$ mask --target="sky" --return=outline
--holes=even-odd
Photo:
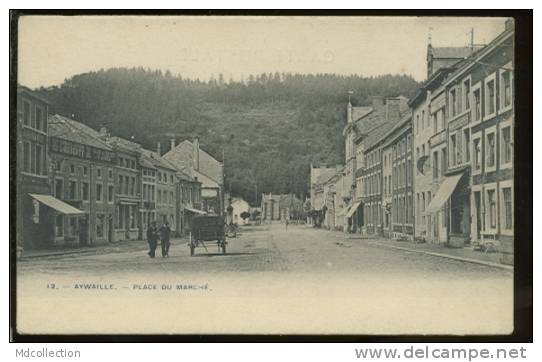
[[[115,67],[141,67],[166,71],[188,78],[206,80],[222,72],[225,80],[247,78],[249,74],[256,74],[273,72],[359,74],[365,76],[375,76],[385,74],[404,74],[413,76],[418,81],[424,80],[426,75],[426,52],[429,35],[433,46],[462,46],[470,44],[470,30],[474,28],[474,44],[487,43],[504,30],[505,18],[409,17],[256,17],[167,16],[23,16],[19,20],[18,83],[31,87],[59,85],[66,79],[77,74]]]

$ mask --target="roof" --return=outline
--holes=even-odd
[[[195,170],[193,170],[196,180],[202,183],[202,188],[220,188],[219,184],[207,176]]]
[[[137,152],[141,149],[140,145],[136,143],[122,138],[117,136],[113,136],[107,138],[106,142],[109,144],[119,148],[122,150],[130,152]]]
[[[144,160],[149,162],[156,167],[158,167],[176,171],[178,170],[177,167],[162,157],[156,152],[145,149],[141,149],[142,160],[144,158],[146,159]]]
[[[323,184],[330,180],[333,176],[334,177],[337,172],[337,169],[335,168],[325,168],[320,170],[320,174],[315,183],[316,184]]]
[[[354,123],[356,121],[363,117],[369,113],[373,111],[373,108],[368,106],[364,106],[362,107],[352,107],[352,119]]]
[[[472,47],[468,46],[458,47],[434,47],[430,46],[429,50],[433,57],[443,59],[443,58],[450,59],[462,59],[467,57],[471,55],[475,51],[480,47]]]
[[[105,150],[112,151],[112,148],[105,142],[101,140],[99,132],[81,123],[69,118],[57,114],[49,116],[48,121],[48,132],[49,136],[67,140],[86,145]]]
[[[169,151],[162,156],[164,158],[174,165],[179,169],[186,170],[193,170],[194,167],[193,160],[194,147],[191,141],[185,140]],[[222,163],[214,158],[200,147],[199,150],[199,173],[203,174],[219,185],[222,181]]]

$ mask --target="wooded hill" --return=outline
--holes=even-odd
[[[158,141],[162,143],[163,152],[167,151],[173,135],[177,142],[199,136],[201,147],[220,160],[225,154],[226,174],[226,188],[235,196],[241,196],[251,203],[256,202],[256,195],[265,192],[281,193],[294,192],[302,199],[309,191],[309,162],[334,164],[344,162],[344,141],[341,133],[346,121],[347,91],[353,90],[352,105],[367,105],[369,95],[404,95],[411,98],[419,85],[414,79],[406,76],[387,75],[378,77],[346,76],[327,74],[314,75],[273,73],[247,77],[244,81],[225,81],[222,74],[205,82],[174,76],[167,72],[119,68],[81,74],[68,79],[60,86],[37,89],[40,94],[52,102],[51,111],[70,117],[97,129],[104,124],[112,134],[140,143],[146,148],[155,149]]]

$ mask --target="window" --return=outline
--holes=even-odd
[[[455,166],[456,162],[456,136],[457,135],[454,134],[450,135],[450,164],[451,166]]]
[[[500,80],[500,108],[504,110],[512,106],[512,76],[511,71],[506,69],[507,70],[501,70],[500,75],[501,79]]]
[[[118,188],[118,193],[121,194],[122,194],[123,188],[123,179],[124,179],[122,175],[119,175],[118,178],[119,181],[117,186]]]
[[[474,91],[474,113],[473,117],[475,122],[480,121],[481,119],[481,96],[480,89],[478,89]]]
[[[26,101],[23,101],[23,121],[24,125],[29,126],[30,126],[30,120],[31,114],[30,103]]]
[[[61,179],[55,179],[55,197],[60,199],[64,199],[63,188],[63,180]]]
[[[103,190],[102,189],[102,185],[101,183],[97,183],[96,186],[96,201],[102,201],[103,193],[102,195]]]
[[[175,204],[175,200],[173,191],[171,191],[170,194],[170,202],[173,206]]]
[[[70,181],[69,184],[69,199],[72,200],[76,200],[77,190],[77,185],[76,181]]]
[[[463,130],[464,146],[464,150],[465,154],[464,159],[465,163],[471,162],[470,161],[470,132],[469,128],[467,128]]]
[[[70,164],[70,172],[73,176],[75,173],[75,166],[74,164]]]
[[[457,133],[457,142],[456,149],[457,157],[456,161],[457,165],[460,165],[463,161],[463,156],[462,151],[463,147],[462,136],[462,130],[458,130]]]
[[[162,191],[160,190],[158,190],[157,201],[157,203],[160,203],[158,204],[162,203]]]
[[[24,142],[23,157],[23,170],[26,172],[30,172],[31,156],[31,147],[30,142]]]
[[[513,153],[512,148],[513,146],[512,141],[511,130],[511,126],[508,126],[501,129],[501,164],[510,164],[512,161],[512,155]]]
[[[508,230],[513,230],[513,208],[512,191],[512,187],[507,187],[502,189],[502,197],[503,203],[502,201],[503,213],[503,221],[502,225],[503,229]]]
[[[416,134],[420,133],[419,132],[419,124],[420,116],[418,113],[416,117],[416,122],[415,126],[416,130]]]
[[[130,177],[128,176],[124,176],[124,193],[125,195],[129,195],[129,191]]]
[[[496,133],[492,132],[486,135],[486,162],[487,168],[494,168],[495,166],[495,150],[496,152],[495,143],[495,134]]]
[[[114,186],[112,185],[108,185],[108,202],[111,203],[113,202],[114,190]]]
[[[439,174],[438,165],[438,152],[436,151],[434,152],[433,153],[433,178],[434,180],[438,179]]]
[[[422,130],[424,129],[425,117],[425,110],[422,110],[422,120],[421,124],[422,126]]]
[[[454,89],[453,88],[450,92],[451,112],[451,116],[454,117],[457,113],[457,99],[456,90]]]
[[[474,169],[477,170],[481,170],[481,155],[480,138],[475,138],[477,139],[473,139],[473,153]]]
[[[130,193],[131,195],[135,195],[135,185],[136,181],[135,177],[132,177],[131,180],[131,186]]]
[[[83,182],[82,185],[82,198],[84,201],[88,201],[89,199],[89,183],[85,182]]]
[[[486,119],[494,115],[496,110],[495,107],[496,106],[495,101],[496,101],[495,96],[495,76],[494,74],[491,76],[489,76],[485,83],[485,112],[484,117]]]
[[[114,170],[110,169],[108,171],[109,180],[113,180],[113,171]]]
[[[443,176],[447,169],[447,164],[446,160],[447,160],[446,152],[446,148],[443,148],[441,152],[442,156],[441,157],[441,169],[442,167],[441,176],[442,174]]]
[[[465,110],[469,110],[470,108],[470,98],[471,96],[470,91],[471,93],[470,86],[470,79],[468,79],[463,82],[464,96],[464,104]]]
[[[39,130],[42,130],[43,124],[42,125],[43,119],[42,114],[42,110],[40,107],[36,106],[35,109],[35,128]]]
[[[492,190],[487,190],[487,197],[488,215],[490,228],[495,229],[496,227],[496,204],[495,195],[495,191],[494,189]]]
[[[102,169],[98,167],[96,170],[97,174],[97,177],[100,178],[102,177]],[[86,176],[86,167],[84,167],[84,172]]]

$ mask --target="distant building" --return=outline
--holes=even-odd
[[[222,214],[224,211],[224,179],[223,174],[224,172],[222,163],[200,148],[199,139],[196,137],[193,142],[186,140],[177,145],[172,140],[172,148],[162,156],[181,170],[201,183],[202,209],[206,212],[217,214]]]
[[[303,214],[303,202],[293,194],[273,194],[262,194],[261,211],[262,209],[261,218],[262,222],[268,222],[289,220],[302,218]]]
[[[382,167],[383,169],[380,182],[382,183],[381,191],[382,197],[381,211],[384,215],[380,219],[383,234],[393,238],[413,240],[414,236],[413,169],[412,127],[412,115],[410,111],[406,111],[399,122],[383,137],[384,142],[382,148]],[[386,169],[387,181],[384,175],[384,169]]]
[[[247,224],[249,222],[249,218],[244,219],[240,216],[244,213],[250,213],[250,205],[244,199],[240,198],[232,198],[231,201],[231,205],[233,209],[232,212],[232,219],[233,223],[243,225]]]
[[[371,110],[358,120],[355,124],[356,137],[354,138],[356,155],[356,167],[355,171],[356,183],[356,199],[352,203],[346,215],[351,231],[360,231],[370,234],[383,234],[384,209],[382,188],[383,166],[383,156],[384,136],[401,120],[401,114],[408,110],[407,100],[404,96],[390,97],[385,97],[375,96],[371,98],[372,102]]]

